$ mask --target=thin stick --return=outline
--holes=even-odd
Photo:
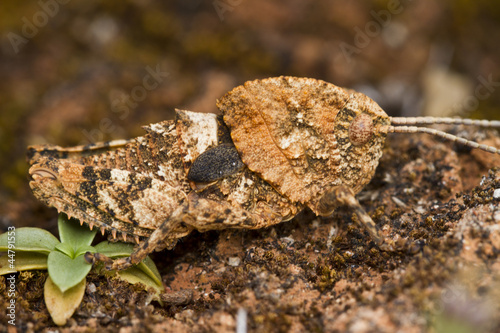
[[[500,149],[490,146],[482,144],[453,135],[445,132],[430,128],[423,127],[407,126],[388,126],[387,130],[390,133],[425,133],[440,137],[472,148],[479,149],[492,153],[500,154]]]

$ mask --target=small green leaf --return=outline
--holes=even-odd
[[[101,253],[111,258],[128,257],[133,252],[134,246],[131,244],[119,242],[113,243],[107,241],[103,241],[95,246],[96,253]],[[154,280],[157,285],[163,287],[161,276],[156,266],[151,258],[147,257],[143,261],[136,266],[139,269],[146,273],[150,278]]]
[[[73,314],[80,304],[83,298],[86,284],[85,278],[72,288],[62,292],[49,276],[45,282],[44,293],[45,302],[48,310],[55,324],[59,326],[65,325],[67,321]]]
[[[49,275],[54,283],[58,286],[61,291],[64,292],[73,287],[82,281],[92,268],[92,266],[86,262],[83,255],[77,257],[73,259],[62,253],[57,251],[52,251],[48,257],[48,269]]]
[[[163,286],[161,276],[157,268],[152,259],[148,256],[140,263],[137,267],[147,274],[155,283],[163,289]]]
[[[133,253],[134,245],[130,244],[131,243],[115,242],[103,241],[95,246],[96,252],[101,253],[111,258],[126,257]]]
[[[162,284],[160,285],[147,274],[143,271],[137,267],[132,267],[122,271],[118,271],[117,273],[120,277],[122,279],[132,284],[139,283],[137,282],[143,283],[147,287],[153,288],[156,292],[157,298],[163,291],[164,293],[164,288]]]
[[[66,243],[60,243],[54,248],[58,251],[73,259],[76,257],[74,251],[73,247],[70,244]]]
[[[83,255],[87,252],[95,253],[96,251],[94,247],[89,245],[87,246],[80,247],[79,250],[78,248],[75,254],[75,257],[82,255]]]
[[[0,235],[0,252],[6,252],[9,248],[9,244],[13,244],[14,248],[11,245],[11,250],[20,251],[30,251],[43,253],[47,254],[52,251],[59,242],[56,237],[47,231],[39,228],[24,227],[16,229],[13,231],[7,232]]]
[[[80,247],[87,246],[91,244],[97,232],[97,228],[92,231],[86,226],[80,226],[78,220],[74,219],[68,220],[66,214],[60,214],[58,220],[58,225],[60,237],[62,243],[66,243],[72,246],[75,254]]]
[[[15,272],[30,270],[43,269],[47,269],[47,255],[42,253],[32,252],[16,252],[14,258],[9,258],[7,254],[0,256],[0,275],[3,275]]]

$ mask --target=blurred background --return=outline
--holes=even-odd
[[[27,145],[49,143],[67,146],[143,135],[140,125],[173,118],[174,107],[202,112],[216,112],[215,101],[226,92],[248,80],[283,75],[312,77],[361,91],[373,98],[391,115],[432,115],[500,119],[500,2],[488,0],[376,0],[372,1],[352,0],[278,1],[250,0],[94,1],[44,0],[27,1],[2,0],[0,15],[0,226],[41,226],[48,221],[55,221],[56,213],[34,200],[29,190],[25,154]]]

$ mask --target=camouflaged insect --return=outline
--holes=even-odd
[[[413,133],[426,132],[498,154],[497,149],[472,142],[430,128],[398,125],[429,124],[436,123],[499,126],[499,122],[477,121],[446,118],[391,118],[372,100],[365,95],[315,79],[288,77],[279,77],[248,82],[223,96],[216,104],[223,116],[180,110],[176,110],[176,119],[145,126],[146,135],[128,141],[122,140],[70,148],[49,145],[29,147],[31,187],[35,196],[43,202],[89,225],[110,233],[112,239],[135,240],[139,245],[131,257],[112,261],[100,254],[88,255],[88,260],[103,260],[110,269],[123,269],[139,262],[152,251],[173,247],[177,240],[194,230],[203,231],[231,228],[258,229],[289,220],[306,207],[321,216],[328,216],[341,204],[351,208],[376,245],[385,250],[399,249],[393,240],[385,238],[355,197],[374,175],[387,134],[391,132]]]

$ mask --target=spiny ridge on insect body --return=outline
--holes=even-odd
[[[143,260],[151,251],[174,247],[176,241],[194,230],[203,231],[231,228],[254,229],[266,227],[289,220],[307,207],[317,215],[328,216],[339,206],[347,206],[356,214],[358,223],[366,229],[377,247],[390,251],[410,248],[404,240],[396,241],[384,235],[355,197],[373,177],[388,133],[426,133],[493,153],[500,153],[497,148],[483,145],[430,128],[414,125],[455,124],[500,127],[499,121],[423,117],[411,118],[390,117],[372,100],[363,94],[316,79],[289,77],[278,77],[248,82],[235,88],[216,102],[222,116],[176,109],[176,119],[145,126],[146,135],[130,140],[121,140],[67,148],[51,145],[30,147],[28,151],[32,191],[39,200],[88,224],[107,231],[115,240],[119,231],[124,241],[142,241],[131,256],[113,261],[103,255],[88,255],[89,260],[104,260],[109,269],[124,269]]]

